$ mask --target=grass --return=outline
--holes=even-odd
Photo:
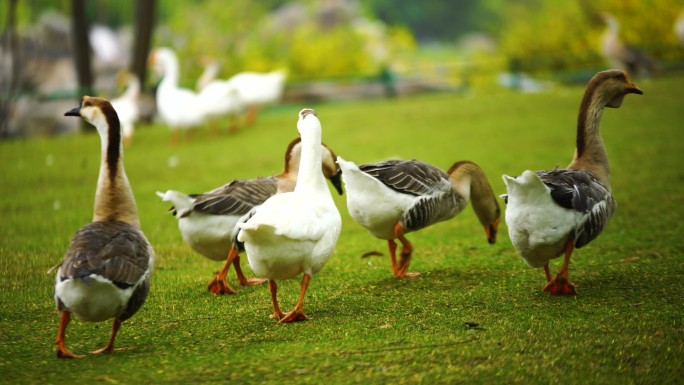
[[[569,271],[580,292],[576,297],[553,297],[541,292],[544,271],[529,268],[512,248],[503,224],[497,245],[490,246],[470,207],[455,219],[409,235],[415,247],[411,270],[424,273],[413,280],[392,279],[384,242],[374,238],[348,217],[344,197],[335,197],[343,218],[343,229],[334,257],[312,282],[305,305],[311,321],[279,326],[269,319],[270,299],[266,286],[239,288],[238,295],[217,297],[206,292],[205,284],[220,265],[198,256],[183,243],[176,222],[153,192],[171,188],[188,192],[203,192],[233,179],[267,175],[280,171],[285,144],[296,135],[295,122],[299,106],[282,106],[265,111],[257,124],[234,136],[212,137],[203,130],[181,146],[170,146],[168,131],[160,126],[141,128],[125,155],[126,169],[137,199],[143,229],[158,253],[152,289],[145,307],[121,328],[115,354],[59,361],[52,350],[59,320],[52,299],[54,275],[45,272],[60,261],[72,234],[91,219],[93,196],[99,164],[99,139],[93,134],[50,139],[18,140],[0,143],[0,210],[4,219],[0,224],[0,374],[3,382],[19,384],[133,383],[520,383],[665,384],[678,382],[684,369],[683,293],[684,247],[681,207],[684,203],[684,173],[681,168],[684,76],[635,82],[646,92],[643,97],[628,95],[621,109],[605,111],[602,130],[609,152],[618,211],[601,236],[590,245],[576,252]],[[456,160],[469,159],[481,164],[498,195],[505,190],[499,175],[566,165],[572,156],[576,115],[583,88],[577,86],[535,96],[510,93],[462,96],[441,94],[400,99],[314,105],[324,126],[324,141],[346,159],[361,163],[396,157],[421,159],[447,169]],[[67,345],[77,354],[105,346],[111,324],[73,321],[67,332]],[[298,293],[298,279],[279,283],[282,309],[293,307]],[[359,258],[369,250],[382,251],[385,257]],[[243,255],[244,270],[252,274]]]

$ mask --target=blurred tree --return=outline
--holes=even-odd
[[[155,24],[155,16],[156,0],[138,0],[135,15],[135,36],[138,37],[134,40],[133,55],[130,70],[138,76],[141,86],[146,85],[147,60],[150,50],[151,39]]]
[[[90,56],[90,48],[88,40],[88,22],[85,13],[85,0],[72,0],[71,14],[72,18],[72,41],[77,74],[80,90],[79,94],[93,95],[93,91],[92,86],[93,82],[92,71]]]

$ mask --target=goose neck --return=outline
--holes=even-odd
[[[302,143],[301,158],[299,164],[299,169],[295,191],[327,189],[327,186],[321,169],[322,155],[322,148],[320,140],[320,132],[317,137],[306,138],[302,136]]]
[[[607,154],[604,142],[600,133],[600,124],[604,108],[608,102],[602,94],[597,92],[595,88],[589,88],[585,93],[580,108],[577,125],[576,148],[574,158],[568,168],[573,169],[587,169],[593,172],[606,183],[609,179],[609,167]]]
[[[123,147],[121,139],[121,132],[118,119],[115,114],[107,116],[107,127],[99,129],[101,140],[101,162],[95,198],[93,221],[120,221],[128,223],[136,228],[140,228],[135,200],[124,169],[123,160]]]

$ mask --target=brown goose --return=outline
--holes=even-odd
[[[193,250],[212,260],[226,260],[224,266],[208,284],[208,290],[215,294],[233,294],[238,293],[227,282],[226,277],[231,265],[234,267],[239,285],[252,285],[262,283],[264,279],[248,279],[241,270],[239,253],[242,249],[242,243],[236,242],[237,224],[245,219],[252,209],[260,205],[269,198],[277,193],[293,191],[297,181],[302,148],[301,138],[296,138],[287,146],[283,172],[273,177],[247,180],[236,180],[206,193],[188,195],[172,190],[157,193],[163,200],[172,202],[175,215],[183,238]],[[338,192],[342,194],[339,168],[335,163],[335,154],[326,146],[322,144],[322,170],[325,177],[331,180]]]
[[[518,177],[502,176],[509,192],[504,197],[507,203],[505,218],[512,244],[531,267],[544,267],[547,279],[547,283],[543,290],[556,294],[576,294],[576,288],[568,279],[568,264],[574,249],[584,246],[598,236],[616,208],[616,203],[611,192],[608,158],[599,128],[604,107],[619,108],[626,94],[642,94],[641,90],[631,83],[622,70],[609,70],[598,73],[590,80],[581,103],[577,126],[577,145],[574,157],[567,169],[556,169],[549,171],[525,171]],[[557,277],[552,278],[549,268],[549,261],[564,254],[566,258]]]
[[[378,238],[387,240],[394,277],[414,277],[421,273],[407,273],[413,248],[404,235],[409,232],[416,231],[438,222],[453,218],[458,214],[471,202],[478,218],[484,227],[489,244],[495,243],[497,229],[500,219],[500,210],[498,202],[484,173],[478,165],[469,161],[456,162],[447,173],[430,164],[415,160],[404,161],[390,160],[372,164],[357,165],[338,157],[347,194],[347,205],[351,217]],[[402,243],[401,260],[396,262],[396,238]]]
[[[84,321],[98,322],[114,318],[111,336],[106,347],[90,353],[99,354],[113,351],[115,338],[122,322],[134,315],[144,303],[149,291],[154,255],[153,249],[141,231],[134,198],[124,170],[120,125],[116,112],[109,102],[99,98],[84,96],[80,106],[66,112],[65,116],[79,116],[96,127],[101,138],[102,148],[101,165],[95,198],[93,222],[81,228],[73,237],[56,275],[55,293],[54,298],[61,316],[56,344],[57,355],[61,358],[74,358],[83,357],[74,354],[65,347],[65,333],[71,314]]]
[[[610,66],[624,70],[631,74],[638,76],[640,75],[647,76],[656,71],[657,65],[655,61],[642,51],[635,47],[625,43],[620,39],[619,32],[620,27],[617,18],[607,13],[602,13],[601,16],[605,22],[607,27],[602,37],[602,50],[603,54]]]

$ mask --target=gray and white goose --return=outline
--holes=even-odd
[[[626,94],[642,94],[641,90],[629,81],[626,74],[620,70],[608,70],[596,74],[589,82],[581,103],[577,125],[576,150],[568,169],[556,169],[549,171],[525,171],[518,177],[502,176],[508,192],[504,197],[507,203],[505,218],[510,238],[515,248],[531,267],[544,267],[548,283],[542,290],[555,294],[576,295],[576,288],[568,279],[568,264],[574,249],[583,247],[599,235],[616,208],[616,203],[611,190],[608,158],[599,127],[604,107],[619,108]],[[552,279],[549,268],[549,261],[564,254],[565,259],[558,275]]]
[[[470,161],[458,161],[446,172],[437,167],[427,163],[415,160],[391,160],[370,164],[358,165],[338,157],[338,163],[342,170],[342,178],[345,184],[348,210],[352,218],[377,238],[387,240],[394,277],[415,277],[421,273],[407,273],[413,249],[405,234],[422,229],[438,222],[450,219],[458,215],[470,201],[479,220],[483,224],[489,244],[495,243],[497,230],[500,219],[500,207],[485,174],[478,165]],[[401,258],[397,263],[395,238],[402,243]]]
[[[231,265],[233,265],[240,285],[252,285],[262,283],[264,279],[250,279],[245,276],[240,266],[239,252],[243,249],[243,245],[235,239],[238,229],[237,224],[245,220],[250,211],[277,193],[293,191],[297,182],[302,148],[301,137],[290,142],[285,152],[284,169],[279,175],[246,180],[236,180],[203,194],[186,194],[172,190],[157,193],[163,200],[172,202],[174,214],[178,220],[178,225],[184,240],[194,250],[209,259],[219,261],[226,260],[223,268],[217,272],[208,284],[208,290],[215,294],[234,294],[238,292],[227,283],[226,277]],[[335,161],[335,153],[322,143],[322,171],[324,176],[330,180],[340,195],[343,193],[340,178],[340,170]]]
[[[114,318],[111,336],[108,343],[104,348],[91,352],[96,355],[113,351],[115,338],[122,322],[134,315],[144,303],[150,288],[150,279],[154,258],[154,251],[141,230],[135,200],[124,169],[120,125],[116,112],[109,102],[100,98],[84,96],[80,106],[66,112],[65,116],[79,116],[96,127],[101,139],[101,164],[95,197],[93,221],[79,230],[73,237],[64,258],[57,271],[54,298],[60,313],[60,324],[55,346],[59,358],[77,358],[83,356],[76,355],[66,348],[65,333],[72,314],[83,321],[98,322]]]

